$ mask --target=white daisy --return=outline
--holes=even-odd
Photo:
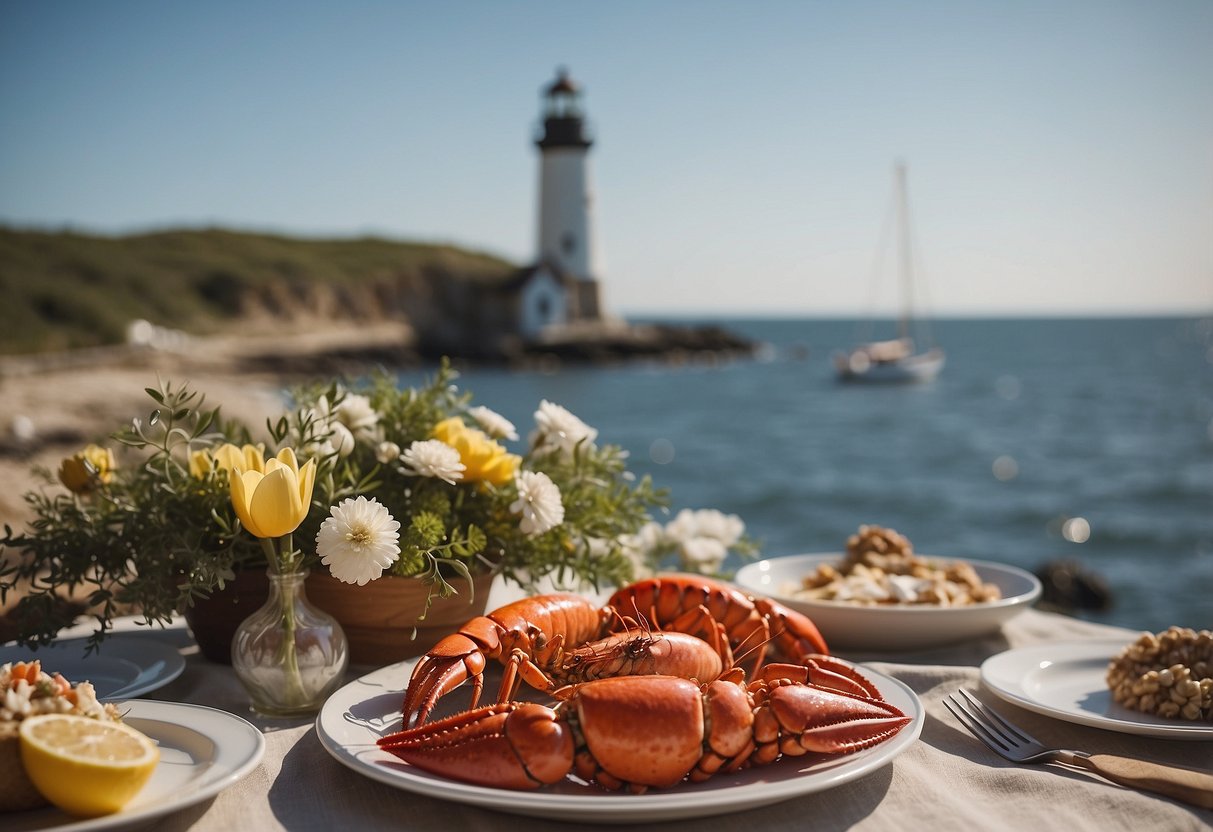
[[[534,415],[537,427],[530,437],[532,446],[537,450],[548,450],[559,447],[566,455],[571,455],[580,442],[584,442],[588,447],[592,445],[598,434],[597,430],[587,425],[580,419],[562,406],[543,400]]]
[[[344,582],[361,586],[381,576],[384,570],[398,559],[400,551],[398,543],[400,523],[393,518],[386,508],[375,500],[361,496],[346,499],[331,508],[330,515],[322,524],[316,538],[317,552],[334,577]]]
[[[401,454],[401,449],[396,443],[389,441],[382,441],[376,447],[376,458],[379,463],[386,465],[398,459]]]
[[[519,437],[516,428],[512,422],[494,411],[484,406],[477,406],[469,409],[468,414],[477,422],[481,429],[494,438],[516,441]]]
[[[462,473],[466,467],[462,462],[458,450],[437,439],[415,441],[399,455],[407,472],[416,475],[441,479],[453,485],[462,478]]]
[[[519,527],[524,534],[534,536],[546,532],[562,523],[564,518],[564,510],[558,486],[545,473],[532,471],[520,471],[515,480],[519,498],[508,507],[512,513],[521,515]]]

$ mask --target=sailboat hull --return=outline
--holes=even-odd
[[[839,380],[845,382],[892,384],[919,383],[932,381],[942,369],[947,359],[942,349],[935,348],[924,352],[889,361],[871,361],[862,349],[849,354],[839,353],[834,358]]]

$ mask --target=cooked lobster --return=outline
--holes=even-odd
[[[559,781],[571,774],[609,789],[625,788],[638,793],[650,787],[670,787],[687,778],[697,782],[717,773],[812,752],[831,754],[857,751],[890,739],[911,720],[897,708],[881,699],[842,692],[784,678],[748,684],[722,678],[701,686],[683,678],[664,676],[622,676],[570,686],[555,692],[560,701],[553,709],[534,703],[508,702],[485,706],[383,737],[377,745],[406,762],[441,776],[486,786],[529,790]]]
[[[616,592],[605,607],[599,607],[580,595],[552,594],[521,599],[468,622],[456,633],[443,639],[417,663],[404,698],[403,711],[406,725],[424,723],[438,700],[470,678],[473,684],[471,707],[478,705],[483,688],[483,672],[488,659],[497,659],[507,667],[496,701],[505,702],[515,694],[520,676],[538,689],[548,690],[561,683],[593,678],[562,675],[564,658],[574,650],[609,636],[613,629],[628,632],[636,628],[700,635],[713,643],[723,632],[725,645],[721,652],[725,668],[732,665],[731,651],[753,655],[747,663],[753,673],[761,667],[769,642],[780,659],[800,665],[808,655],[828,655],[828,646],[810,619],[767,599],[747,595],[724,583],[694,575],[674,575],[637,582]],[[682,675],[677,667],[657,664],[646,672]]]
[[[763,662],[768,645],[772,646],[778,660],[798,663],[807,654],[828,655],[830,651],[816,626],[808,617],[767,598],[747,594],[727,583],[702,576],[688,575],[665,575],[636,582],[619,589],[608,599],[607,606],[624,616],[636,616],[646,620],[656,629],[689,632],[688,627],[698,622],[705,611],[711,619],[721,623],[728,634],[733,651],[739,654],[753,653],[752,668],[757,669]]]

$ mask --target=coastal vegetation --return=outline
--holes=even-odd
[[[139,319],[197,334],[221,332],[254,320],[308,321],[410,319],[417,305],[456,286],[504,281],[517,267],[498,257],[446,245],[396,241],[373,237],[340,239],[292,237],[218,229],[161,231],[120,236],[105,236],[67,231],[41,231],[0,228],[0,306],[9,313],[0,337],[1,353],[28,353],[123,343],[129,322]]]

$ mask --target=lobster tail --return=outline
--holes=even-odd
[[[764,619],[768,621],[773,639],[782,655],[794,661],[806,654],[816,654],[829,655],[830,651],[823,637],[816,626],[810,618],[770,599],[754,597],[753,602],[756,609]]]
[[[518,789],[532,789],[561,780],[572,769],[574,744],[571,729],[550,709],[533,703],[504,703],[487,706],[383,737],[377,742],[380,748],[417,767],[441,776],[491,787]]]

